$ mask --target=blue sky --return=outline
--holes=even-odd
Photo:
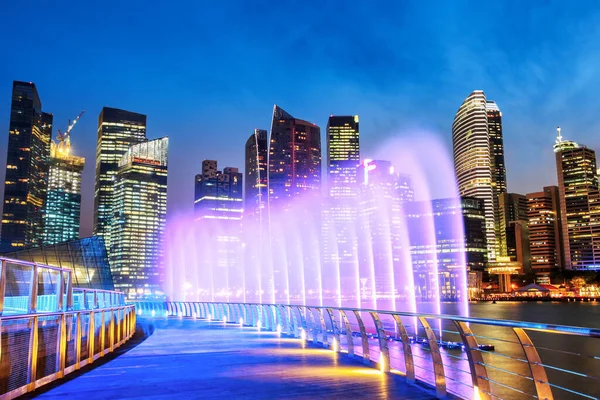
[[[101,2],[41,1],[20,2],[6,1],[0,5],[0,137],[0,164],[4,173],[12,79],[36,82],[45,110],[55,115],[55,128],[61,129],[84,108],[86,113],[74,130],[72,140],[76,153],[87,158],[83,189],[83,235],[91,232],[97,117],[103,105],[148,114],[148,138],[170,136],[169,212],[190,212],[193,201],[193,179],[204,159],[217,159],[220,167],[233,166],[243,168],[244,143],[254,128],[269,128],[273,103],[278,104],[293,115],[325,127],[329,114],[360,114],[362,155],[368,156],[389,139],[427,131],[444,143],[451,157],[451,127],[454,114],[466,96],[474,89],[481,89],[502,108],[509,191],[526,193],[557,182],[552,149],[556,125],[563,127],[563,136],[597,149],[600,144],[598,111],[600,40],[600,3],[589,1],[503,1],[491,2],[457,1],[342,2],[192,1],[106,1]]]

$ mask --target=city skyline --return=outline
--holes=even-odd
[[[499,22],[512,13],[508,5],[487,5],[478,11],[468,10],[471,22],[487,25],[485,38],[466,37],[450,26],[436,24],[439,33],[406,36],[412,31],[420,32],[431,24],[419,27],[431,11],[438,21],[442,15],[466,13],[463,2],[431,8],[411,5],[390,8],[390,16],[401,10],[408,20],[403,28],[382,14],[384,34],[376,30],[347,28],[346,37],[337,33],[338,21],[320,33],[322,39],[340,39],[342,48],[357,51],[347,59],[326,52],[327,47],[305,31],[290,27],[281,38],[282,45],[305,51],[313,67],[307,70],[290,64],[276,50],[263,47],[281,24],[277,22],[263,34],[248,30],[263,20],[273,20],[273,11],[262,5],[251,11],[244,4],[233,8],[230,24],[239,24],[249,12],[254,17],[224,38],[195,41],[187,39],[177,48],[169,49],[163,62],[153,65],[153,43],[168,25],[155,34],[138,22],[116,33],[132,35],[137,27],[149,37],[134,35],[148,61],[139,77],[135,54],[129,55],[127,42],[114,42],[114,58],[107,60],[102,68],[92,66],[92,55],[103,49],[94,30],[95,24],[82,17],[90,10],[85,7],[67,11],[77,35],[64,36],[46,22],[65,11],[44,6],[32,16],[38,26],[48,28],[48,63],[10,63],[0,66],[0,109],[8,110],[12,80],[35,81],[46,109],[52,111],[57,122],[72,118],[82,109],[88,110],[76,129],[73,139],[76,155],[95,160],[96,116],[105,105],[148,115],[148,128],[150,137],[169,135],[173,152],[182,156],[172,162],[169,195],[169,214],[192,211],[193,188],[189,183],[200,170],[201,159],[216,159],[225,165],[244,168],[244,142],[255,128],[268,128],[271,116],[269,111],[274,103],[324,128],[328,115],[359,114],[361,123],[363,154],[375,159],[388,138],[415,136],[415,132],[426,131],[440,139],[450,155],[450,129],[457,104],[475,89],[484,89],[503,111],[504,139],[509,192],[524,193],[539,191],[541,187],[556,184],[553,156],[547,149],[558,124],[569,138],[597,150],[600,141],[593,134],[597,129],[594,107],[585,105],[597,92],[593,57],[596,10],[577,11],[568,7],[557,16],[556,9],[563,4],[550,2],[541,7],[525,6],[525,12],[516,16],[519,28],[513,31]],[[189,8],[190,25],[168,35],[186,36],[187,30],[201,34],[223,22],[224,12],[217,7],[208,9]],[[93,203],[94,168],[88,167],[83,176],[82,236],[91,234]],[[216,79],[200,78],[193,68],[179,67],[171,61],[191,53],[217,58],[217,65],[209,66]],[[347,16],[376,13],[372,6],[355,4],[356,8],[320,10],[319,16],[302,6],[295,9],[299,16],[311,16],[316,27],[321,19],[339,11]],[[226,53],[241,51],[244,46],[258,57],[260,68],[245,68],[247,63],[236,62]],[[10,17],[17,14],[22,6],[7,4],[6,23],[1,28],[6,38],[15,27]],[[28,33],[7,43],[8,51],[14,51],[32,37]],[[74,49],[68,74],[62,71],[65,48]],[[125,15],[158,12],[127,6],[122,10]],[[438,45],[445,36],[447,44],[462,36],[461,43],[442,48]],[[0,126],[8,127],[8,112],[0,113]],[[171,98],[180,93],[184,102],[173,108]],[[403,36],[414,37],[417,43],[405,48]],[[233,48],[220,47],[233,38],[241,38]],[[499,42],[494,51],[484,48],[487,40]],[[283,78],[290,78],[286,89],[274,83]],[[7,143],[7,129],[0,129],[0,142]],[[585,33],[584,46],[572,38]],[[41,45],[30,44],[27,50],[32,54]],[[227,120],[226,114],[234,112],[240,117]],[[5,165],[5,152],[1,152],[0,165]],[[193,56],[190,65],[201,61]],[[420,59],[430,66],[422,69]]]

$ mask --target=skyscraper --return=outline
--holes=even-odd
[[[600,269],[600,194],[598,184],[595,151],[577,143],[563,140],[559,127],[558,134],[554,147],[557,169],[560,205],[562,220],[563,245],[565,254],[565,269]]]
[[[355,116],[330,116],[327,125],[327,160],[328,200],[323,203],[322,218],[322,228],[323,240],[321,241],[324,270],[327,277],[325,281],[336,281],[334,276],[327,276],[328,273],[335,274],[337,264],[341,277],[354,276],[358,267],[358,248],[357,237],[354,231],[356,226],[358,207],[357,198],[359,185],[357,183],[357,168],[360,163],[359,130],[359,117]],[[336,287],[324,288],[331,293],[338,289]]]
[[[469,95],[458,110],[452,126],[454,162],[455,171],[460,195],[483,199],[486,217],[486,234],[488,250],[488,262],[495,262],[498,250],[497,237],[499,232],[498,195],[506,191],[506,181],[502,132],[501,113],[495,102],[487,100],[484,91],[476,90]]]
[[[98,138],[96,152],[96,177],[94,203],[94,234],[102,236],[108,248],[111,248],[110,236],[111,226],[114,183],[114,178],[118,171],[121,158],[127,153],[132,145],[146,141],[146,116],[128,111],[106,107],[104,107],[99,115],[98,126]]]
[[[257,216],[266,206],[268,192],[267,177],[268,165],[267,161],[268,157],[267,134],[267,130],[255,129],[254,133],[248,138],[245,148],[245,198],[244,207],[245,215],[250,216]]]
[[[70,140],[67,135],[66,141],[61,141],[57,143],[51,142],[51,149],[47,199],[44,215],[44,232],[43,239],[44,245],[49,245],[79,239],[81,199],[81,177],[84,167],[85,159],[71,154]]]
[[[6,171],[0,248],[7,251],[14,250],[27,246],[41,245],[43,237],[43,211],[46,200],[50,150],[53,116],[42,111],[42,105],[35,84],[28,82],[13,81],[13,84]]]
[[[273,115],[270,139],[269,156],[269,207],[276,207],[282,209],[288,209],[292,200],[303,194],[320,194],[321,184],[321,151],[320,128],[312,123],[295,118],[275,104]]]
[[[527,193],[528,217],[531,269],[536,275],[547,276],[552,272],[561,270],[564,265],[564,253],[561,225],[561,210],[559,196],[559,190],[557,186],[543,187],[543,192]]]
[[[466,261],[469,274],[478,275],[486,263],[487,246],[486,246],[484,202],[480,199],[464,197],[459,199],[436,199],[429,201],[420,201],[408,203],[403,206],[406,217],[407,231],[410,237],[410,250],[415,274],[414,278],[417,298],[421,300],[427,300],[435,297],[432,282],[432,272],[437,269],[438,273],[440,296],[442,300],[454,300],[468,294],[460,292],[462,279],[464,272],[459,270]],[[454,215],[457,211],[463,213],[464,241],[455,235],[456,219]],[[435,229],[435,243],[431,242],[425,218],[432,218]],[[474,277],[469,287],[477,293],[480,278]],[[437,266],[432,265],[437,261]],[[431,256],[436,253],[436,257]]]
[[[498,198],[499,233],[498,242],[499,256],[510,257],[516,257],[516,251],[515,224],[510,223],[522,220],[526,225],[528,211],[527,200],[525,196],[517,193],[501,193]]]
[[[217,161],[213,160],[204,160],[202,163],[202,173],[195,176],[195,195],[194,208],[196,220],[207,219],[218,219],[232,221],[237,221],[236,224],[239,225],[242,218],[243,207],[242,196],[242,183],[243,179],[242,175],[237,168],[227,167],[222,172],[217,170]]]
[[[203,160],[202,165],[202,173],[195,176],[195,199],[194,206],[196,227],[199,233],[196,246],[201,256],[200,262],[204,271],[210,271],[207,275],[212,278],[211,283],[213,292],[228,295],[229,291],[242,294],[244,290],[244,273],[242,259],[242,229],[243,205],[243,176],[237,168],[227,167],[220,172],[217,168],[217,160]]]
[[[167,205],[168,137],[132,145],[121,158],[114,179],[111,227],[110,262],[115,288],[124,292],[130,298],[140,298],[163,295],[160,289],[163,235],[165,230]]]
[[[390,277],[395,275],[401,270],[397,267],[399,260],[395,251],[400,248],[398,244],[400,224],[400,201],[398,191],[398,177],[391,162],[387,161],[366,159],[358,168],[361,184],[360,188],[358,224],[359,271],[361,279],[367,279],[370,290],[386,296],[393,295],[392,291],[395,286]],[[370,267],[374,267],[374,277],[369,276]],[[394,281],[399,280],[399,277],[395,277]]]
[[[350,197],[354,197],[356,192],[357,174],[357,167],[360,163],[359,130],[359,119],[357,114],[353,116],[330,116],[327,125],[327,146],[328,168],[328,181],[329,193],[333,198]]]

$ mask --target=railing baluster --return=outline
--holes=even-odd
[[[418,317],[425,331],[429,346],[432,359],[435,377],[436,395],[438,399],[446,398],[447,394],[446,385],[443,362],[435,334],[426,318],[422,317]]]
[[[482,400],[492,400],[491,391],[487,370],[484,364],[482,354],[479,350],[478,343],[475,337],[467,324],[464,322],[453,320],[462,339],[467,354],[474,391],[474,397],[478,396]]]
[[[89,320],[88,327],[88,363],[92,363],[94,358],[95,330],[95,318],[94,311],[90,311],[88,315]]]
[[[390,358],[387,340],[383,326],[378,314],[375,312],[369,312],[374,322],[377,332],[380,351],[380,365],[380,369],[384,372],[390,372]]]
[[[538,399],[548,400],[552,400],[553,396],[551,388],[549,384],[545,369],[543,365],[540,357],[533,343],[525,331],[521,328],[514,327],[513,329],[521,345],[528,363],[535,385]]]
[[[345,310],[340,310],[340,314],[341,316],[342,322],[344,325],[346,334],[347,350],[349,355],[354,356],[354,347],[352,329],[350,323],[346,314]]]
[[[29,298],[29,314],[33,314],[37,312],[37,306],[38,284],[38,265],[34,264],[32,268],[32,273],[30,285],[31,285],[30,289]]]
[[[333,311],[331,308],[326,308],[327,313],[330,319],[330,320],[332,327],[334,339],[334,343],[335,351],[339,352],[341,351],[340,338],[340,332],[338,327],[336,321]]]
[[[62,314],[59,318],[59,322],[57,338],[56,364],[56,370],[58,379],[64,377],[64,373],[66,362],[67,334],[66,314]]]
[[[404,360],[405,364],[406,378],[409,383],[415,383],[415,378],[414,361],[413,359],[410,338],[404,325],[401,320],[400,316],[395,314],[391,314],[396,323],[397,330],[400,335],[401,340],[403,347]]]
[[[322,332],[322,344],[324,347],[328,346],[327,329],[323,314],[323,310],[319,308],[317,310]]]
[[[363,351],[363,363],[370,364],[370,360],[369,347],[368,338],[366,332],[366,330],[359,311],[353,309],[353,312],[356,318],[358,323],[361,336],[362,347]]]
[[[29,343],[29,353],[27,375],[27,383],[28,391],[35,390],[35,385],[37,369],[38,349],[38,316],[33,316],[30,320],[29,324],[31,327]]]

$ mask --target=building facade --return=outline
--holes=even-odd
[[[531,270],[538,276],[548,276],[553,272],[562,270],[564,267],[564,251],[561,224],[561,209],[559,197],[559,190],[557,186],[549,186],[544,188],[541,192],[528,193],[526,196],[527,199]]]
[[[269,174],[268,178],[269,192],[269,208],[287,210],[293,200],[305,195],[319,195],[321,188],[321,151],[320,128],[312,123],[295,118],[275,104],[274,109],[271,129],[269,153]]]
[[[94,199],[94,235],[98,235],[103,237],[108,248],[111,249],[111,239],[113,192],[115,185],[115,177],[119,169],[119,163],[121,159],[129,150],[131,146],[146,141],[146,115],[108,107],[104,107],[99,115],[98,124],[98,137],[96,151],[96,175]]]
[[[510,257],[512,261],[517,261],[521,263],[524,270],[529,270],[528,243],[528,237],[527,218],[528,210],[527,199],[525,195],[514,193],[501,193],[498,197],[498,205],[499,233],[498,240],[499,256],[506,257]]]
[[[244,210],[243,205],[243,177],[237,168],[227,167],[222,171],[217,170],[217,161],[213,160],[204,160],[202,163],[202,173],[195,176],[195,193],[194,208],[196,220],[209,219],[216,219],[234,221],[239,225]]]
[[[79,239],[81,200],[81,178],[85,163],[85,159],[71,154],[70,141],[65,142],[51,143],[51,149],[49,175],[47,193],[47,200],[44,215],[44,230],[43,241],[44,245],[48,245]]]
[[[128,298],[154,298],[163,296],[160,287],[162,270],[163,240],[166,222],[167,203],[168,139],[165,137],[132,145],[120,159],[114,181],[111,228],[110,261],[111,269],[116,289],[124,292]]]
[[[50,150],[53,116],[42,111],[42,105],[35,84],[28,82],[13,81],[12,96],[7,153],[7,158],[0,248],[6,251],[15,250],[28,246],[40,245],[43,240],[43,211],[46,203]]]
[[[495,262],[498,251],[497,237],[499,232],[498,198],[500,194],[506,192],[506,175],[504,161],[504,156],[501,113],[495,102],[487,100],[484,91],[476,90],[469,95],[457,112],[452,126],[454,165],[460,196],[479,198],[483,200],[486,214],[486,238],[488,249],[488,262]]]
[[[358,268],[358,245],[355,231],[358,210],[357,203],[358,188],[357,175],[357,168],[360,162],[359,119],[358,115],[352,116],[330,116],[328,120],[326,137],[327,143],[327,178],[328,186],[326,199],[322,203],[322,233],[321,250],[326,278],[325,282],[336,282],[335,275],[339,269],[341,276],[353,276]],[[325,293],[333,293],[339,288],[327,287]]]
[[[454,301],[468,293],[461,293],[466,266],[468,272],[480,273],[487,260],[485,203],[480,199],[464,197],[459,199],[437,199],[430,201],[421,201],[404,204],[404,211],[406,218],[407,230],[410,237],[410,250],[414,271],[415,293],[419,301],[426,301],[435,298],[434,287],[434,274],[437,268],[439,287],[439,298],[448,301]],[[456,230],[457,219],[456,214],[457,210],[462,214],[463,238]],[[431,241],[427,220],[430,219],[434,226],[435,242]],[[477,283],[473,283],[471,288],[478,291]],[[432,265],[437,262],[437,266]]]
[[[600,269],[600,196],[598,184],[595,151],[577,143],[563,140],[559,128],[558,135],[554,148],[556,160],[559,194],[562,222],[563,244],[565,255],[565,269]]]
[[[254,133],[248,138],[245,148],[245,194],[244,211],[245,215],[251,217],[256,216],[261,217],[263,212],[266,207],[268,192],[268,179],[267,175],[268,169],[268,135],[267,130],[255,129]]]

